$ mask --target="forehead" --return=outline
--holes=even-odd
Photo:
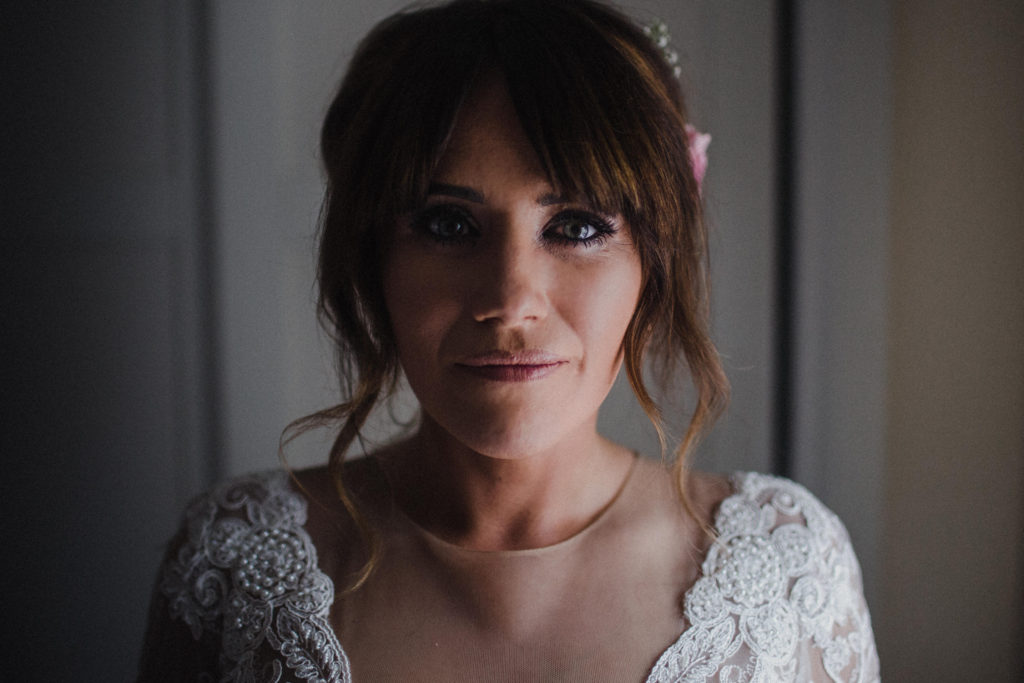
[[[543,168],[518,117],[504,78],[497,74],[490,74],[475,85],[460,108],[455,120],[451,137],[440,159],[435,176],[440,179],[454,179],[451,175],[458,175],[464,181],[492,176],[497,172],[517,176],[529,176],[535,179],[547,179]]]

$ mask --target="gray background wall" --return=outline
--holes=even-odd
[[[916,1],[897,4],[893,17],[897,40],[893,58],[893,144],[888,360],[882,556],[882,605],[892,605],[875,617],[892,657],[892,680],[1021,680],[1024,676],[1021,622],[1024,612],[1024,238],[1024,4],[1018,2],[956,3]]]
[[[2,644],[7,671],[43,680],[130,680],[161,549],[188,497],[222,476],[277,465],[276,441],[285,423],[335,398],[327,349],[312,317],[313,236],[321,187],[316,155],[316,127],[358,37],[402,2],[180,2],[113,0],[99,5],[5,5],[0,26],[3,83],[0,228],[3,491],[6,635]],[[799,3],[797,130],[795,475],[844,517],[860,556],[887,680],[1020,680],[1024,600],[1024,275],[1024,85],[1021,81],[1024,6],[1012,0],[973,2],[871,1],[854,3]],[[769,469],[772,404],[773,267],[775,42],[773,2],[634,0],[626,7],[640,18],[666,18],[682,55],[696,122],[713,134],[707,192],[713,232],[716,332],[735,388],[734,404],[698,460],[713,470]],[[602,426],[615,437],[652,454],[656,441],[622,386],[602,414]],[[296,467],[321,460],[324,439],[311,436],[288,453]],[[374,429],[384,439],[386,415]]]

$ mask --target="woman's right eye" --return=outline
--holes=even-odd
[[[462,210],[456,207],[448,205],[442,205],[427,208],[416,217],[415,226],[420,233],[441,243],[446,244],[462,242],[471,239],[476,236],[476,230],[469,216]]]

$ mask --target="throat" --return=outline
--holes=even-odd
[[[398,507],[413,523],[445,543],[474,551],[512,551],[542,548],[566,541],[594,524],[614,503],[624,488],[635,463],[634,454],[599,437],[592,450],[583,456],[571,457],[562,454],[518,460],[490,458],[478,455],[435,452],[415,437],[397,448],[384,462]]]

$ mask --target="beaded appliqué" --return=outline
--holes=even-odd
[[[310,683],[351,683],[350,665],[327,619],[334,596],[333,582],[318,568],[316,550],[303,526],[306,521],[306,502],[290,489],[286,473],[274,472],[235,480],[196,500],[187,511],[187,539],[173,560],[165,565],[160,588],[169,601],[171,616],[187,624],[196,640],[213,633],[220,635],[220,681],[255,683],[283,683],[301,680]]]
[[[868,614],[861,595],[859,569],[845,530],[837,518],[803,488],[787,480],[756,474],[744,474],[734,477],[736,492],[721,503],[714,526],[720,534],[702,565],[702,576],[686,594],[684,614],[690,626],[659,659],[649,677],[647,683],[698,683],[714,676],[723,683],[763,683],[786,681],[878,682],[878,663]]]
[[[709,679],[725,683],[776,683],[780,681],[832,681],[848,683],[878,683],[878,661],[867,611],[861,594],[859,569],[846,533],[838,519],[802,487],[784,479],[745,473],[734,478],[735,493],[721,502],[715,524],[719,536],[702,564],[702,576],[686,594],[684,613],[690,627],[659,657],[646,683],[702,683]],[[164,570],[160,589],[169,600],[172,617],[187,623],[195,639],[216,636],[220,638],[220,676],[200,679],[253,683],[352,683],[349,662],[328,622],[328,615],[334,596],[332,581],[317,567],[316,551],[305,529],[306,504],[289,486],[286,473],[261,474],[231,482],[194,502],[187,512],[187,540]]]

